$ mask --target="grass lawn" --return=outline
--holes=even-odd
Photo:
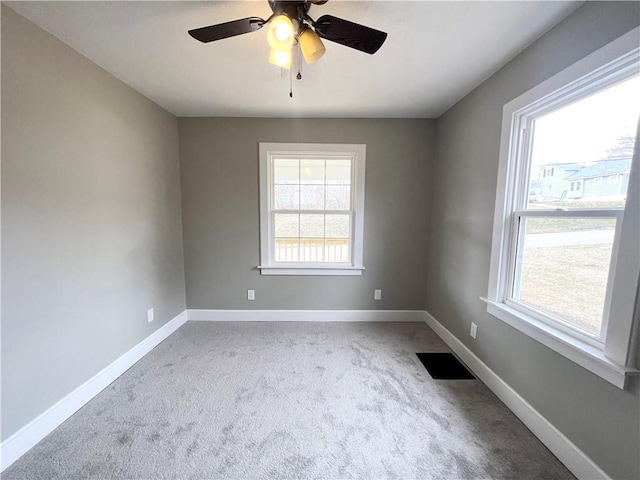
[[[600,332],[607,280],[611,255],[611,245],[597,244],[525,249],[523,265],[520,300],[563,319],[589,332],[596,334]]]

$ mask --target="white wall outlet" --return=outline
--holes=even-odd
[[[374,291],[374,300],[381,300],[382,296],[382,291],[381,289],[377,289],[375,290]]]
[[[470,335],[472,338],[476,339],[477,333],[477,324],[476,324],[472,322],[471,324]]]
[[[255,290],[248,290],[247,295],[247,299],[252,301],[255,300]]]
[[[147,312],[147,319],[149,323],[153,321],[154,321],[154,308],[149,308]]]

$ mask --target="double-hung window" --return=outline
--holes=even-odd
[[[494,223],[489,291],[486,299],[488,312],[619,387],[623,389],[628,376],[637,373],[632,359],[634,311],[640,268],[640,177],[636,139],[640,110],[640,50],[637,44],[639,28],[631,32],[517,98],[504,107],[498,185]],[[554,164],[556,182],[554,194],[532,203],[531,193],[549,173],[548,164]],[[616,178],[616,184],[609,180],[603,185],[602,177]]]
[[[268,275],[361,275],[363,269],[364,189],[366,146],[358,144],[302,144],[260,143],[260,194],[261,274]]]

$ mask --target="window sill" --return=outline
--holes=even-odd
[[[359,266],[277,266],[258,266],[257,268],[261,270],[261,275],[278,275],[301,276],[360,276],[365,269],[365,267]]]
[[[639,371],[616,364],[606,357],[601,349],[588,344],[549,325],[527,316],[503,303],[499,303],[486,298],[479,298],[487,304],[487,312],[556,352],[581,366],[619,388],[624,389],[627,377],[640,373]]]

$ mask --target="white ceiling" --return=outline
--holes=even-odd
[[[488,2],[348,1],[332,0],[322,6],[313,6],[309,14],[314,18],[329,14],[388,32],[388,39],[379,52],[372,56],[326,40],[327,53],[316,64],[303,66],[303,80],[294,82],[294,99],[289,98],[289,75],[267,62],[269,48],[266,41],[266,29],[208,44],[197,42],[186,33],[189,29],[251,16],[268,17],[271,12],[267,0],[220,2],[101,2],[85,1],[63,2],[8,2],[9,6],[69,45],[138,91],[177,116],[334,117],[373,117],[436,118],[577,7],[583,2]]]

